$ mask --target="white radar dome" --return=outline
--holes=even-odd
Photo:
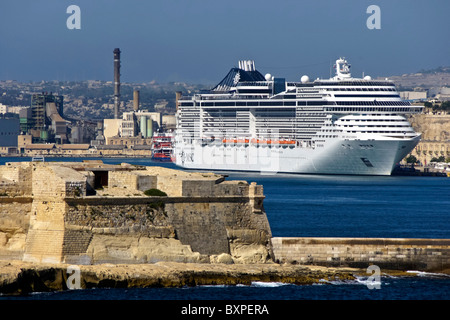
[[[309,81],[309,77],[307,75],[303,75],[301,78],[301,82],[304,83],[310,82]]]
[[[272,75],[269,73],[268,72],[265,76],[266,81],[270,81],[272,79]]]
[[[365,75],[364,80],[372,80],[371,76],[366,76]]]

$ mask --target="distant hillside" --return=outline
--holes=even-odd
[[[425,74],[444,73],[450,73],[450,67],[443,67],[441,66],[434,69],[426,70],[422,70],[418,72],[420,73]]]
[[[51,92],[55,94],[64,96],[64,116],[73,119],[87,119],[91,120],[109,118],[113,118],[113,87],[112,82],[96,81],[74,81],[70,82],[50,81],[34,82],[0,81],[0,103],[9,106],[30,106],[31,102],[31,97],[34,93]],[[164,110],[157,110],[161,112],[173,114],[175,111],[175,92],[180,91],[187,93],[197,92],[205,87],[198,85],[191,85],[183,83],[170,83],[160,84],[152,82],[150,83],[121,83],[121,111],[131,111],[133,107],[133,90],[140,90],[140,108],[143,110],[154,111],[156,104],[161,103],[165,104]]]
[[[418,87],[425,89],[445,87],[450,87],[450,67],[438,67],[438,68],[427,70],[423,70],[417,73],[408,74],[404,74],[400,76],[392,76],[386,77],[395,83],[400,90],[411,90]]]

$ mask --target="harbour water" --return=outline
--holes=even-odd
[[[274,237],[351,237],[404,238],[450,238],[450,178],[442,177],[393,177],[288,175],[269,175],[249,173],[226,173],[229,179],[253,181],[264,186],[264,204]],[[411,273],[417,273],[416,277],[401,277],[381,276],[380,289],[369,289],[365,277],[351,282],[326,282],[316,285],[299,286],[276,283],[254,283],[249,286],[207,286],[183,288],[102,289],[80,290],[52,293],[37,293],[24,297],[0,297],[0,300],[197,300],[231,300],[235,301],[254,300],[436,300],[450,300],[450,276],[442,274],[419,273],[411,269]],[[101,159],[106,163],[118,163],[125,162],[134,164],[167,166],[176,168],[173,164],[159,163],[146,159],[112,159]],[[0,158],[0,166],[6,162],[29,160],[28,158]],[[53,158],[46,161],[79,161],[84,160],[79,158]]]

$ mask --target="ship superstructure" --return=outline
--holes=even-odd
[[[408,154],[419,142],[420,135],[414,131],[407,119],[408,115],[421,112],[423,108],[402,100],[393,83],[387,80],[373,80],[369,77],[352,78],[349,65],[343,57],[336,61],[336,75],[329,79],[310,80],[308,76],[302,76],[300,82],[291,82],[268,74],[264,75],[257,71],[253,61],[240,61],[238,67],[232,68],[222,81],[211,90],[178,99],[177,122],[174,153],[177,165],[187,168],[198,169],[302,173],[390,175],[396,164]]]

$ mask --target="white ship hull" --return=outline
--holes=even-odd
[[[395,165],[403,159],[419,142],[420,136],[409,139],[363,140],[351,140],[331,139],[325,142],[323,147],[311,148],[251,145],[227,145],[210,143],[205,145],[197,144],[190,145],[184,144],[177,144],[175,148],[176,164],[181,167],[188,169],[228,171],[249,171],[266,173],[329,174],[356,175],[390,175]]]

